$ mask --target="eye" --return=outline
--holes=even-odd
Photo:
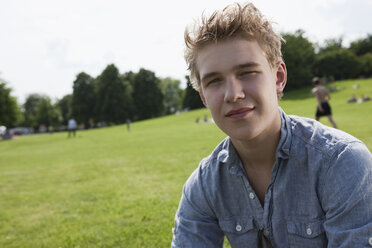
[[[212,78],[211,80],[207,81],[206,85],[209,86],[209,85],[217,83],[221,81],[221,79],[219,78]]]
[[[242,79],[243,80],[247,80],[254,76],[258,74],[259,72],[255,70],[245,70],[238,73],[238,78]]]
[[[244,71],[239,74],[240,76],[253,75],[257,73],[257,71]]]

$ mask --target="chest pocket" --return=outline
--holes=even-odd
[[[308,248],[319,247],[327,247],[327,240],[323,226],[324,219],[321,220],[317,220],[309,222],[291,221],[287,221],[288,240],[290,247],[299,247],[303,248],[310,247]]]
[[[257,247],[257,231],[254,226],[252,217],[233,217],[230,219],[219,220],[219,225],[221,229],[227,237],[232,247],[241,248]]]

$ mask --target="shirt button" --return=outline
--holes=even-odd
[[[242,229],[241,225],[237,224],[239,225],[236,225],[236,231],[238,231],[238,232],[242,230]]]
[[[310,235],[312,234],[312,232],[311,228],[307,228],[306,231],[307,234]]]
[[[265,237],[268,237],[269,235],[269,230],[265,229],[264,229],[263,233]]]
[[[250,199],[254,199],[254,197],[255,197],[253,193],[251,193],[253,192],[249,193],[249,197]]]
[[[372,237],[370,237],[369,240],[369,245],[372,246]]]

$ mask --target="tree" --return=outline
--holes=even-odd
[[[116,123],[114,124],[124,123],[127,118],[130,118],[131,110],[131,100],[129,92],[129,85],[121,80],[118,69],[112,64],[107,66],[103,72],[97,78],[95,83],[96,95],[96,121],[104,121],[110,123]]]
[[[91,76],[83,72],[80,72],[73,83],[73,91],[71,101],[71,112],[72,116],[69,116],[75,118],[78,123],[84,123],[86,126],[89,125],[89,121],[94,117],[95,95],[93,80]],[[66,116],[63,117],[66,118]],[[67,121],[67,119],[64,120]]]
[[[135,117],[137,120],[141,120],[155,117],[160,116],[163,110],[163,100],[164,96],[160,88],[160,80],[156,76],[154,72],[141,68],[134,78],[133,87],[133,99],[135,107],[136,112]]]
[[[366,77],[371,77],[372,75],[372,53],[367,53],[359,57],[360,60],[361,66],[361,74]]]
[[[11,96],[11,89],[6,86],[6,82],[4,80],[0,79],[0,125],[3,125],[9,127],[15,127],[21,120],[21,111],[19,106],[15,97]]]
[[[345,48],[342,45],[343,40],[341,37],[337,39],[329,39],[325,40],[325,44],[319,48],[318,56],[328,52],[332,52],[339,51]]]
[[[338,50],[334,50],[326,52],[318,56],[314,65],[314,71],[318,76],[325,77],[332,77],[337,80],[352,78],[356,77],[360,74],[362,66],[359,58],[354,54],[350,51],[346,49],[342,49]]]
[[[350,50],[356,54],[358,56],[360,56],[368,53],[372,53],[372,35],[370,34],[368,34],[366,38],[355,41],[350,44]]]
[[[36,115],[37,107],[40,102],[42,98],[47,97],[36,93],[35,93],[28,95],[24,104],[23,105],[23,109],[24,121],[23,125],[34,128],[34,129],[38,129],[38,123],[36,117]]]
[[[56,128],[60,125],[62,121],[62,117],[58,108],[57,105],[53,104],[52,103],[50,98],[46,96],[41,98],[36,108],[36,114],[35,112],[36,121],[39,125],[43,124],[47,127],[53,126],[52,127]]]
[[[133,84],[135,73],[131,72],[130,72],[123,75],[120,75],[120,79],[124,86],[124,91],[123,104],[125,107],[125,118],[131,120],[135,119],[134,118],[135,109],[133,97]]]
[[[57,101],[57,105],[60,111],[62,119],[62,123],[63,123],[66,125],[69,119],[72,115],[72,107],[71,109],[72,101],[72,96],[73,95],[69,94],[64,96],[59,100]]]
[[[133,89],[135,78],[137,74],[131,71],[127,72],[121,75],[120,77],[123,82],[129,82],[131,84],[132,88]]]
[[[185,108],[190,109],[196,109],[203,108],[204,106],[199,94],[192,86],[190,81],[189,76],[186,76],[186,82],[187,86],[185,90],[183,101],[182,105],[185,110]]]
[[[300,88],[307,85],[311,80],[313,76],[312,71],[312,66],[314,62],[315,58],[315,50],[313,45],[308,39],[304,37],[304,31],[298,30],[293,34],[284,34],[283,37],[286,41],[283,45],[282,48],[283,57],[287,67],[288,75],[286,87],[288,90]]]
[[[171,114],[181,109],[182,99],[182,95],[183,91],[180,87],[180,83],[182,83],[178,80],[175,80],[171,78],[167,77],[168,78],[161,79],[160,82],[161,89],[164,96],[164,108],[165,114]]]

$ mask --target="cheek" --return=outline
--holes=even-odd
[[[218,104],[218,103],[215,99],[211,98],[207,100],[206,99],[207,109],[208,107],[211,112],[215,112],[219,109]]]
[[[207,102],[206,100],[207,107],[209,110],[211,114],[214,119],[218,119],[220,115],[223,111],[223,105],[220,101],[216,100],[216,97],[212,97],[214,98],[208,98]]]
[[[218,105],[221,98],[221,93],[220,95],[219,91],[214,90],[209,90],[204,93],[205,104],[206,102],[209,108],[210,107],[217,105]],[[222,99],[223,101],[223,98]]]

